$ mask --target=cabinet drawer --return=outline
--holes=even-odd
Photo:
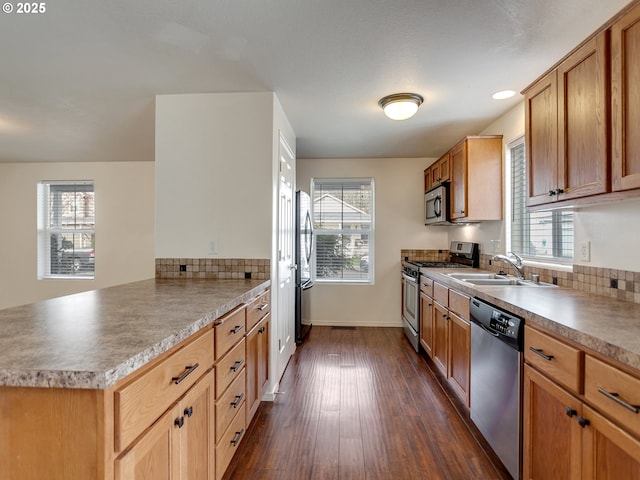
[[[246,331],[246,309],[244,305],[241,306],[216,321],[215,330],[215,354],[216,360],[225,355],[244,335]]]
[[[469,319],[470,317],[469,308],[470,310],[470,297],[450,288],[449,293],[449,310],[457,314],[461,317],[465,319]]]
[[[551,337],[539,331],[525,325],[525,339],[524,337],[525,350],[524,355],[527,362],[545,373],[553,379],[571,389],[577,393],[581,393],[582,365],[583,352]]]
[[[431,297],[433,297],[433,289],[434,281],[428,277],[422,276],[420,278],[420,291]]]
[[[267,291],[255,299],[247,305],[246,312],[246,330],[250,331],[266,314],[270,312],[270,291]]]
[[[158,418],[204,374],[213,364],[213,329],[208,329],[206,333],[172,354],[153,367],[122,387],[115,391],[114,398],[116,451],[120,451],[132,442],[138,435]]]
[[[245,434],[245,418],[246,414],[245,409],[245,404],[243,404],[229,426],[224,432],[220,441],[216,447],[215,456],[216,454],[216,479],[219,480],[223,477],[225,471]]]
[[[624,428],[637,436],[640,436],[640,379],[624,372],[593,357],[586,355],[585,360],[585,398],[607,416],[616,421]]]
[[[449,288],[437,282],[433,282],[433,296],[434,300],[444,307],[448,307],[449,303]]]
[[[235,379],[229,387],[216,402],[215,408],[216,438],[216,443],[219,442],[224,432],[228,427],[235,415],[239,410],[241,406],[245,404],[246,395],[245,374],[246,369],[243,369],[241,374]]]
[[[245,344],[244,338],[229,353],[216,363],[216,399],[220,398],[221,396],[234,379],[244,371],[246,361]]]

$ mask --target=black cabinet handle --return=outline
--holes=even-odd
[[[589,425],[590,425],[590,421],[581,416],[578,416],[578,422],[581,427],[584,428]]]
[[[179,427],[177,428],[182,428],[184,424],[184,416],[183,416],[176,418],[174,421],[174,425],[177,426]]]
[[[549,190],[549,196],[552,196],[556,194],[555,190]]]
[[[620,398],[618,393],[613,392],[609,392],[601,388],[598,388],[598,392],[625,408],[636,414],[640,413],[640,406],[636,406],[629,403]]]
[[[193,406],[191,406],[189,407],[184,409],[183,413],[188,417],[191,417],[193,414]]]
[[[242,360],[237,360],[230,368],[231,371],[235,372],[239,370],[240,368],[244,363],[244,361]]]
[[[258,331],[258,333],[262,334],[263,333],[265,332],[265,327],[261,327]]]
[[[195,363],[194,365],[189,366],[185,366],[185,370],[180,376],[176,377],[172,377],[172,381],[176,384],[180,383],[188,376],[199,367],[199,363]]]
[[[577,413],[577,411],[569,406],[566,406],[565,408],[565,412],[567,416],[572,417],[576,415]]]
[[[237,334],[241,329],[242,331],[243,326],[241,325],[237,325],[229,332],[232,334]]]
[[[230,403],[230,404],[234,409],[238,407],[242,401],[244,397],[244,394],[240,394],[235,396],[235,401]]]
[[[244,429],[241,429],[241,431],[235,432],[235,436],[233,440],[231,440],[231,443],[233,447],[237,446],[244,432]]]
[[[564,193],[564,190],[560,188],[559,188],[555,190],[556,195],[558,195]]]
[[[530,350],[546,360],[551,361],[554,357],[555,356],[545,354],[542,349],[537,349],[533,347],[529,347]]]

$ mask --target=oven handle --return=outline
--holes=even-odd
[[[418,279],[414,278],[403,273],[403,278],[408,281],[412,283],[416,284],[418,283]]]

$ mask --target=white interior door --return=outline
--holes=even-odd
[[[280,136],[279,151],[279,178],[278,187],[279,191],[278,226],[278,294],[276,327],[277,333],[277,382],[281,377],[288,362],[295,349],[295,278],[294,271],[296,267],[294,257],[294,212],[293,195],[295,168],[295,160],[292,149],[288,145],[282,136]]]

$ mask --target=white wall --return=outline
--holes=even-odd
[[[153,215],[154,193],[154,162],[110,162],[106,163],[50,163],[0,164],[0,222],[2,229],[0,240],[0,309],[55,297],[154,277],[155,269],[153,250],[154,236]],[[36,184],[42,180],[88,180],[94,180],[96,203],[96,237],[95,280],[38,280],[36,261]]]
[[[401,249],[448,249],[448,227],[425,227],[423,219],[423,170],[436,159],[417,158],[403,159],[297,159],[297,176],[298,188],[309,192],[311,177],[375,177],[375,285],[338,285],[316,284],[310,291],[310,317],[313,324],[362,326],[401,326],[400,297],[400,253]]]
[[[272,135],[274,94],[270,92],[255,93],[162,95],[156,97],[156,237],[155,254],[157,258],[271,258],[272,206],[268,199],[272,198],[273,183],[272,162]],[[217,253],[212,254],[209,247],[211,239],[217,243]]]

